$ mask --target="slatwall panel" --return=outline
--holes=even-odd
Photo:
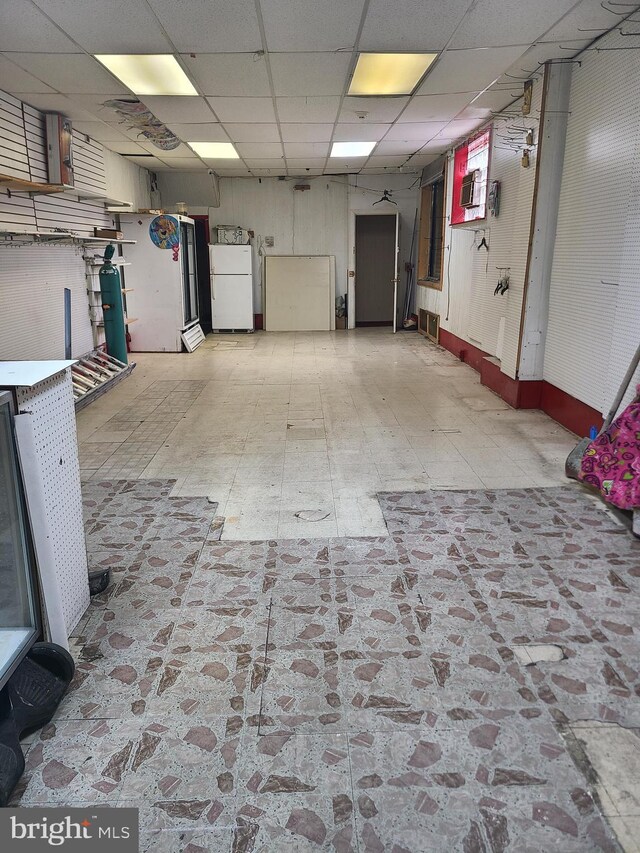
[[[24,104],[23,108],[25,124],[26,141],[29,154],[29,161],[31,176],[31,180],[44,183],[48,181],[46,131],[44,115],[29,105]]]
[[[80,191],[84,190],[106,194],[106,186],[105,171],[102,146],[85,135],[73,132],[73,141],[74,187]]]
[[[530,166],[524,169],[521,164],[522,151],[507,147],[507,138],[512,132],[522,145],[528,128],[534,129],[534,143],[537,143],[543,83],[539,74],[534,83],[531,114],[523,118],[519,113],[521,101],[515,104],[503,115],[494,121],[489,179],[501,181],[500,215],[496,218],[489,216],[486,221],[470,224],[467,228],[447,226],[445,231],[444,280],[442,293],[418,286],[417,305],[440,314],[441,327],[474,344],[492,355],[500,357],[502,370],[513,378],[516,374],[517,356],[536,167],[536,145],[531,149]],[[493,296],[500,273],[497,267],[510,267],[510,288],[505,295]],[[450,215],[453,172],[450,159],[448,176],[447,219]],[[490,250],[476,249],[484,235]],[[516,134],[514,128],[521,128],[522,132]],[[501,339],[501,326],[505,333]]]
[[[0,137],[0,173],[29,180],[30,176],[22,103],[18,100],[7,94],[0,92],[0,126],[2,130]]]
[[[64,288],[69,287],[72,292],[72,353],[74,357],[85,353],[93,348],[93,338],[89,315],[82,247],[48,247],[39,245],[16,248],[0,248],[0,360],[35,359],[33,360],[64,359]]]
[[[544,379],[600,411],[607,411],[640,338],[640,286],[637,274],[640,267],[640,219],[638,201],[640,158],[640,68],[637,51],[627,48],[640,48],[640,38],[624,37],[616,32],[599,41],[598,48],[625,48],[620,50],[588,51],[580,56],[581,66],[574,66],[557,232],[551,280],[549,320],[545,352]]]
[[[471,306],[466,337],[476,343],[485,351],[501,358],[501,369],[508,375],[515,378],[521,314],[534,188],[537,145],[531,149],[530,166],[525,169],[521,164],[522,150],[514,150],[508,142],[513,139],[523,146],[527,129],[534,129],[534,143],[537,141],[542,93],[542,77],[535,79],[531,114],[526,117],[511,114],[494,122],[489,179],[501,181],[500,213],[498,217],[488,217],[485,223],[477,223],[476,247],[484,235],[489,246],[489,253],[484,249],[474,249],[472,273]],[[506,295],[493,295],[501,272],[498,267],[509,267],[510,285]],[[459,283],[453,281],[452,300]],[[519,112],[519,102],[508,113]],[[501,342],[500,326],[504,325],[504,337]]]

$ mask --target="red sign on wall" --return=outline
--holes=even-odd
[[[452,199],[451,224],[456,225],[486,219],[486,198],[487,192],[489,159],[491,139],[491,129],[489,128],[457,148],[454,155],[453,192]]]

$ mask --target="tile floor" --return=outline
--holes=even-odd
[[[539,411],[515,411],[480,384],[478,374],[451,355],[414,333],[391,334],[388,330],[369,329],[352,332],[212,336],[192,355],[135,354],[137,366],[131,377],[78,415],[83,479],[176,478],[175,495],[210,496],[226,519],[223,538],[240,539],[311,536],[384,535],[386,531],[375,494],[387,490],[556,486],[563,482],[561,463],[575,442],[575,437]],[[295,514],[313,511],[323,519],[309,522]]]
[[[91,568],[110,566],[113,584],[92,603],[75,633],[76,678],[53,720],[29,745],[26,770],[14,803],[136,806],[141,810],[142,850],[160,853],[458,853],[528,853],[638,850],[640,741],[640,544],[584,489],[563,479],[561,461],[574,438],[537,412],[512,412],[478,384],[475,373],[415,336],[396,337],[377,331],[353,335],[259,336],[208,342],[195,356],[142,357],[133,377],[80,415],[86,527]],[[342,487],[365,507],[354,533],[346,532]],[[288,519],[294,508],[329,512],[330,520]],[[561,655],[534,655],[533,644],[560,647]],[[256,484],[247,472],[270,471]]]

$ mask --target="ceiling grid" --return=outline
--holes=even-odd
[[[28,0],[6,5],[0,37],[0,88],[39,110],[62,112],[71,118],[76,129],[139,164],[154,170],[214,170],[221,175],[299,175],[323,173],[416,171],[469,134],[514,100],[524,77],[550,58],[570,58],[622,19],[595,0],[541,0],[524,6],[520,0],[395,0],[321,0],[181,0],[179,7],[171,0],[82,0],[80,15],[74,0]],[[96,54],[172,54],[194,87],[196,95],[139,95],[141,101],[184,143],[172,151],[160,150],[103,103],[113,98],[131,98],[133,93],[94,58]],[[360,53],[437,53],[424,78],[408,96],[353,97],[347,90]],[[232,143],[239,159],[211,159],[197,155],[188,142]],[[375,142],[367,158],[349,159],[330,157],[333,142]]]

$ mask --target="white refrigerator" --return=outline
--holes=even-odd
[[[212,301],[212,330],[254,330],[253,278],[252,273],[252,251],[250,245],[210,244],[211,297]]]
[[[125,267],[125,289],[128,317],[133,318],[130,330],[132,351],[181,352],[184,346],[190,351],[204,339],[199,323],[198,293],[194,222],[190,218],[176,214],[149,215],[143,214],[121,215],[121,228],[125,238],[135,240],[135,245],[125,245],[125,260],[131,264]]]

